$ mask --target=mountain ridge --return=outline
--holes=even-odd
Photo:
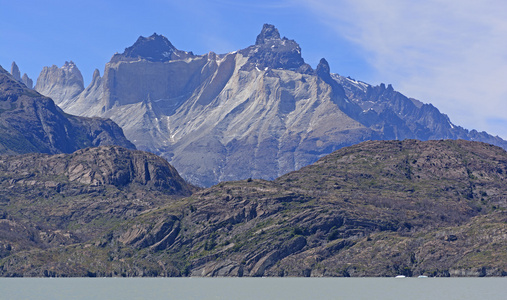
[[[311,163],[337,149],[367,140],[414,139],[462,139],[484,141],[507,148],[507,142],[484,132],[470,131],[454,124],[434,106],[411,99],[394,90],[391,85],[373,86],[330,73],[330,66],[323,58],[315,70],[304,62],[299,45],[293,40],[282,38],[274,25],[265,24],[253,45],[243,49],[221,55],[213,53],[198,55],[178,50],[165,37],[155,34],[147,38],[141,37],[122,54],[115,54],[105,68],[103,77],[98,76],[81,94],[61,104],[63,110],[72,114],[110,118],[122,127],[126,135],[138,148],[161,155],[177,168],[186,179],[199,186],[210,186],[221,181],[254,178],[272,179]],[[154,53],[140,51],[146,46]],[[164,57],[165,52],[173,54]]]

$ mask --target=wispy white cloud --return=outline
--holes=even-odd
[[[393,83],[394,87],[407,95],[431,103],[450,116],[453,122],[470,129],[484,130],[507,139],[507,83],[507,2],[499,0],[435,0],[417,1],[395,0],[299,0],[314,12],[317,17],[341,35],[360,46],[366,52],[366,58],[377,71],[372,80]]]
[[[245,1],[223,0],[212,0],[212,2],[223,5],[231,6],[236,8],[245,9],[250,11],[254,9],[256,10],[277,9],[281,9],[290,7],[294,6],[293,1],[289,0],[265,0]]]

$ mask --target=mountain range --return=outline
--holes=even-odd
[[[51,98],[67,113],[81,116],[110,118],[122,128],[126,137],[140,149],[160,155],[173,164],[187,181],[200,186],[210,186],[219,182],[249,178],[272,179],[315,162],[321,157],[341,148],[369,140],[417,139],[422,140],[445,139],[461,139],[487,142],[507,149],[507,142],[484,132],[470,131],[454,124],[434,106],[407,97],[398,92],[390,85],[373,86],[363,82],[331,73],[327,61],[323,58],[315,69],[304,62],[299,45],[294,41],[281,36],[273,25],[265,24],[252,46],[226,54],[210,53],[199,55],[177,49],[166,37],[157,34],[140,38],[122,53],[116,53],[106,65],[103,77],[97,69],[89,86],[85,88],[81,74],[74,62],[66,62],[63,67],[44,68],[37,80],[35,90]]]
[[[224,182],[202,189],[186,182],[163,157],[136,149],[125,137],[121,128],[109,119],[80,117],[66,114],[50,99],[29,88],[23,81],[0,68],[0,277],[32,276],[47,277],[90,276],[304,276],[507,276],[507,228],[507,152],[502,148],[481,142],[458,140],[438,140],[368,141],[339,149],[311,164],[272,180],[251,179]],[[469,132],[454,125],[433,107],[405,97],[386,85],[375,87],[330,73],[324,59],[315,71],[298,59],[299,49],[294,42],[279,37],[276,30],[267,26],[255,45],[243,51],[246,58],[237,74],[248,76],[269,65],[282,64],[272,72],[282,78],[288,73],[306,81],[286,90],[329,96],[306,101],[324,119],[320,125],[336,122],[325,113],[337,116],[332,109],[339,108],[341,125],[371,123],[368,131],[360,127],[342,133],[342,138],[360,137],[360,132],[383,132],[400,135],[413,132],[429,138],[441,130],[496,140],[485,133]],[[121,70],[125,63],[182,64],[193,62],[195,55],[175,49],[166,51],[171,45],[165,38],[156,36],[140,39],[141,46],[129,48],[111,59]],[[46,73],[69,79],[48,89],[62,96],[63,102],[70,94],[83,95],[80,72],[71,61],[63,68],[47,68]],[[245,145],[237,144],[242,166],[248,164],[250,149]],[[263,47],[276,48],[278,42],[288,47],[280,53],[260,53]],[[103,111],[118,111],[124,106],[117,103]],[[287,117],[297,119],[290,101]],[[204,153],[213,149],[209,144],[198,149]],[[308,144],[308,155],[320,156]],[[265,74],[259,84],[273,81]],[[337,137],[322,131],[321,138]],[[413,122],[403,125],[401,115]],[[105,80],[95,72],[94,81]],[[158,39],[159,50],[150,43]],[[349,114],[363,120],[353,122]],[[279,102],[277,112],[286,109]],[[146,100],[144,106],[158,103]],[[273,102],[281,100],[267,96]],[[367,102],[357,100],[367,96]],[[309,116],[302,112],[301,120]]]

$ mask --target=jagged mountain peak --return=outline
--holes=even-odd
[[[278,30],[274,25],[268,24],[264,24],[261,32],[257,37],[255,45],[259,45],[264,44],[269,40],[281,40],[280,35]]]
[[[15,79],[13,75],[6,70],[1,66],[0,67],[0,100],[4,100],[9,99],[9,97],[17,94],[25,92],[25,88],[19,81]]]
[[[243,69],[247,70],[256,68],[261,69],[269,68],[278,69],[296,70],[300,69],[305,72],[312,71],[311,68],[304,61],[301,54],[301,49],[298,43],[285,37],[281,38],[278,30],[274,25],[264,24],[260,34],[257,36],[255,45],[253,45],[239,52],[243,55],[249,57],[250,64],[245,65]]]
[[[13,60],[11,67],[11,73],[14,78],[19,81],[21,78],[20,71],[16,63]]]
[[[64,65],[60,68],[55,65],[48,67],[44,67],[38,78],[34,89],[38,92],[53,99],[56,104],[60,105],[66,101],[78,96],[84,89],[84,81],[81,72],[73,61],[65,61]]]
[[[72,61],[65,61],[64,66],[63,64],[62,69],[69,71],[71,71],[75,69],[78,71],[79,71],[75,63],[71,60]]]
[[[29,78],[27,74],[25,73],[24,73],[21,79],[21,80],[28,88],[32,89],[33,87],[33,80]]]
[[[322,58],[319,63],[316,69],[317,74],[320,76],[324,75],[329,76],[330,76],[330,68],[329,64],[325,58]]]
[[[154,34],[148,37],[140,36],[134,44],[130,47],[126,48],[123,54],[115,54],[111,61],[126,61],[142,59],[155,62],[160,62],[172,60],[180,58],[181,59],[192,56],[194,54],[178,50],[165,36],[154,33]]]
[[[25,72],[22,77],[18,65],[13,61],[11,65],[11,69],[10,73],[13,77],[16,80],[25,84],[28,88],[32,89],[33,87],[33,80],[29,78],[27,74]]]
[[[124,54],[129,57],[152,57],[155,59],[160,58],[160,61],[167,57],[167,55],[175,51],[177,49],[172,44],[165,36],[154,33],[152,36],[146,37],[140,36],[137,40],[134,45],[126,49]]]

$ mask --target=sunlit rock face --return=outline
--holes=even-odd
[[[65,105],[65,102],[69,101],[77,97],[84,89],[84,81],[81,73],[73,61],[66,62],[60,69],[55,64],[51,67],[44,67],[38,78],[34,89],[38,92],[53,99],[57,105]]]
[[[34,88],[33,87],[33,81],[25,72],[22,77],[19,68],[15,62],[13,62],[12,61],[10,74],[12,75],[14,79],[23,83],[30,89]]]

